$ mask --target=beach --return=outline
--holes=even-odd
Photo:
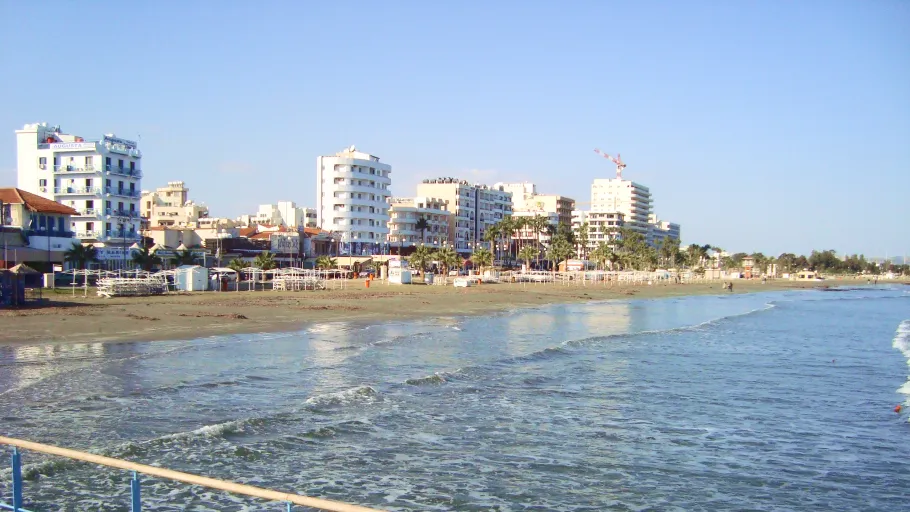
[[[177,340],[227,334],[292,331],[314,322],[360,321],[370,322],[448,316],[476,315],[526,307],[605,300],[654,298],[725,293],[721,281],[681,284],[623,285],[503,284],[488,284],[466,288],[420,285],[389,285],[375,280],[368,289],[362,279],[346,282],[346,289],[294,292],[259,291],[183,293],[144,297],[103,298],[91,296],[82,297],[83,290],[62,289],[45,291],[46,305],[18,310],[0,310],[0,321],[5,326],[0,332],[0,343],[13,344]],[[815,282],[739,280],[734,283],[733,294],[857,284],[856,280]]]

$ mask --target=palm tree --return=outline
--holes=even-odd
[[[614,253],[610,247],[606,242],[601,241],[595,249],[591,252],[590,257],[594,259],[597,263],[597,266],[606,271],[606,264]]]
[[[475,266],[479,267],[481,275],[485,267],[492,266],[493,262],[493,253],[488,249],[482,247],[475,250],[472,255],[472,261]]]
[[[172,265],[176,267],[183,265],[191,265],[195,264],[197,259],[196,255],[188,249],[182,250],[184,251],[175,252],[171,260]]]
[[[243,260],[238,258],[234,258],[228,263],[227,267],[235,271],[240,276],[243,270],[247,265]]]
[[[426,242],[425,237],[425,233],[427,229],[429,229],[430,225],[428,221],[425,217],[421,217],[416,221],[415,228],[421,232],[421,242],[424,243]]]
[[[323,255],[316,258],[315,265],[316,268],[325,270],[332,269],[337,267],[337,260],[332,258],[327,255]]]
[[[256,257],[252,265],[262,270],[269,270],[273,269],[277,267],[277,263],[274,258],[274,255],[268,251],[264,251],[256,256]]]
[[[132,262],[143,270],[150,272],[154,266],[161,265],[162,259],[153,253],[151,253],[148,247],[143,247],[133,252],[132,257]]]
[[[574,252],[574,248],[570,241],[560,234],[553,237],[550,241],[550,246],[547,252],[547,257],[553,262],[555,270],[558,270],[559,263],[564,260],[568,260]]]
[[[541,249],[541,234],[547,233],[550,225],[549,221],[546,217],[539,215],[535,215],[531,220],[530,226],[534,231],[536,235],[538,251]],[[538,267],[540,263],[539,256],[539,251],[538,254]]]
[[[531,266],[530,264],[532,259],[538,257],[539,251],[533,247],[526,245],[518,252],[518,258],[525,261],[527,269],[530,270]]]
[[[484,233],[483,237],[483,241],[488,242],[491,249],[495,248],[497,244],[499,236],[499,231],[498,226],[494,225],[487,229]]]
[[[434,253],[430,247],[422,244],[415,249],[415,251],[407,258],[411,267],[416,268],[422,273],[424,273],[428,264],[432,261]]]
[[[98,261],[97,249],[91,245],[86,246],[74,241],[72,246],[64,252],[64,260],[72,263],[74,267],[83,270],[92,262]]]
[[[587,247],[589,242],[590,226],[588,222],[586,221],[579,226],[577,237],[580,255],[582,260],[586,260],[588,255],[587,252]]]
[[[498,223],[500,235],[506,244],[508,244],[508,259],[511,259],[512,243],[511,243],[515,225],[515,219],[510,216],[506,216]]]
[[[462,264],[462,259],[458,254],[453,247],[446,246],[440,249],[433,255],[433,259],[438,260],[443,267],[445,275],[447,275],[449,270],[460,267]]]

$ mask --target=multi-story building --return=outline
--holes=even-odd
[[[649,188],[631,181],[618,178],[594,179],[591,189],[591,212],[618,212],[623,214],[624,226],[638,232],[648,240],[651,236],[651,227],[648,219],[652,212],[652,200]]]
[[[411,198],[390,198],[389,245],[391,251],[398,249],[424,244],[434,247],[441,247],[448,241],[451,212],[447,211],[447,206],[444,200],[430,197],[415,197]],[[422,231],[418,228],[417,224],[420,219],[425,219],[427,223],[426,229]]]
[[[649,218],[649,223],[651,226],[651,235],[650,237],[652,245],[655,245],[665,238],[672,238],[678,241],[680,240],[681,229],[679,224],[661,220],[653,213]]]
[[[316,210],[313,208],[298,207],[294,201],[280,201],[275,204],[270,204],[260,205],[257,213],[253,215],[243,215],[237,219],[242,225],[264,225],[294,227],[316,227],[317,219]]]
[[[460,253],[470,252],[480,244],[487,229],[507,216],[512,215],[512,194],[501,187],[492,187],[476,184],[472,185],[466,181],[453,178],[425,179],[417,188],[418,196],[434,197],[446,202],[450,212],[448,240],[450,244]]]
[[[388,232],[391,165],[380,163],[379,157],[360,151],[352,146],[331,156],[321,156],[317,158],[317,187],[316,222],[318,227],[335,233],[340,237],[343,254],[377,254],[385,248]]]
[[[603,242],[610,244],[617,237],[619,228],[624,227],[624,216],[622,212],[591,211],[574,210],[571,224],[577,240],[584,224],[587,223],[588,231],[588,241],[586,245],[587,250],[582,250],[581,244],[577,244],[576,249],[580,256],[588,254]]]
[[[6,268],[18,263],[28,263],[36,268],[50,272],[52,263],[62,263],[64,259],[64,252],[78,242],[70,228],[72,216],[78,213],[75,209],[40,196],[17,188],[0,188],[0,237],[4,241],[0,247],[0,258],[3,262],[0,268]]]
[[[128,252],[123,249],[139,240],[140,210],[139,206],[142,172],[140,164],[142,155],[136,142],[124,139],[108,134],[97,140],[87,140],[79,136],[63,133],[58,126],[49,126],[45,123],[26,124],[21,130],[17,130],[18,188],[66,205],[76,210],[69,227],[83,243],[91,243],[98,247],[99,258],[103,260],[128,258]]]
[[[148,227],[166,226],[171,227],[180,227],[195,226],[201,218],[205,218],[209,216],[208,208],[204,205],[196,204],[188,198],[189,190],[182,181],[168,182],[166,187],[159,188],[154,191],[143,191],[140,203],[142,217],[148,220]]]
[[[512,206],[514,212],[527,212],[551,217],[551,213],[556,214],[557,218],[553,225],[564,224],[568,227],[572,223],[572,213],[575,208],[575,200],[558,194],[538,194],[535,183],[525,182],[519,183],[496,183],[493,188],[500,188],[512,194]]]

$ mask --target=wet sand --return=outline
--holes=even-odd
[[[177,339],[189,339],[222,334],[292,331],[314,322],[395,320],[444,316],[476,315],[515,308],[599,300],[668,297],[687,295],[731,293],[721,289],[721,282],[686,284],[587,286],[552,284],[487,284],[465,288],[420,285],[398,286],[375,282],[369,289],[360,280],[348,282],[345,290],[285,292],[261,291],[186,293],[147,297],[100,298],[79,296],[81,289],[76,290],[76,296],[68,289],[45,292],[48,303],[40,307],[17,310],[0,310],[0,344],[29,344],[51,342],[147,341]],[[742,281],[735,281],[733,294],[788,289],[820,288],[847,284],[856,285],[857,281],[794,282],[790,281]]]

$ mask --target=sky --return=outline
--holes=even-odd
[[[315,207],[316,156],[332,154],[353,144],[393,166],[393,195],[414,196],[421,178],[451,176],[482,183],[532,181],[539,190],[589,202],[592,179],[615,176],[615,167],[592,150],[623,154],[625,177],[650,187],[658,217],[682,224],[682,243],[712,244],[732,252],[805,253],[818,248],[877,256],[910,254],[910,24],[910,2],[885,0],[554,2],[521,1],[263,2],[85,2],[0,0],[0,186],[16,186],[15,128],[41,121],[90,139],[109,133],[141,141],[144,190],[183,179],[193,200],[207,204],[214,216],[235,217],[283,199]]]

